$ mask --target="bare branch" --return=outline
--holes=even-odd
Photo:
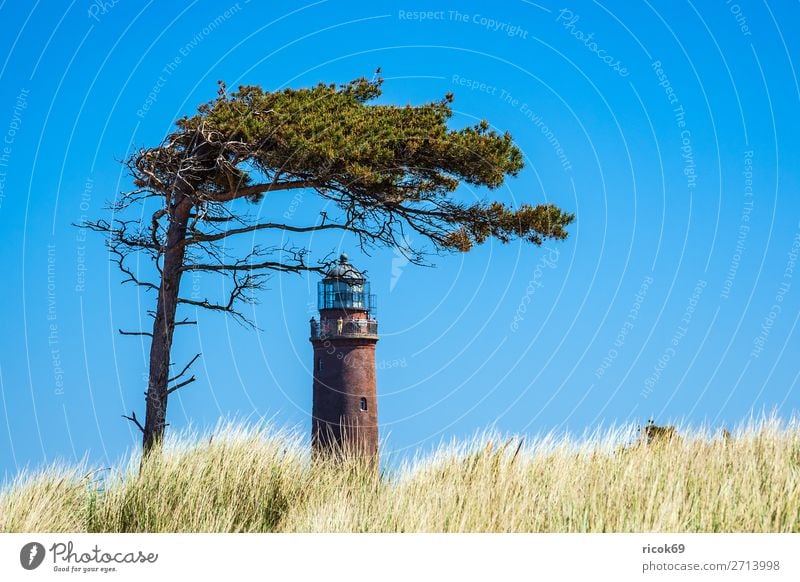
[[[184,266],[182,270],[187,271],[226,272],[268,270],[296,273],[305,272],[313,272],[324,273],[326,270],[324,266],[293,265],[275,261],[266,261],[259,263],[214,264],[193,264]]]
[[[184,375],[192,365],[201,355],[200,352],[193,357],[180,373],[173,377],[168,379],[168,382],[172,382],[178,379]]]
[[[139,221],[129,220],[115,220],[116,225],[110,223],[102,219],[95,221],[85,221],[81,223],[72,225],[83,228],[93,231],[108,234],[107,244],[111,247],[124,247],[134,250],[139,250],[146,249],[155,251],[160,250],[160,245],[154,245],[147,237],[140,233],[133,234],[129,234],[127,230],[128,226],[132,224],[137,226],[141,225]]]
[[[210,215],[206,213],[199,213],[190,215],[190,219],[200,221],[212,223],[224,223],[239,220],[239,217],[233,216],[234,215],[226,216],[216,216]]]
[[[143,426],[139,421],[136,416],[135,410],[134,412],[132,412],[131,416],[122,415],[122,417],[130,421],[135,424],[142,433],[146,432]]]
[[[303,233],[316,232],[326,230],[347,230],[358,231],[352,224],[322,224],[314,226],[304,227],[297,227],[282,223],[261,223],[259,224],[251,225],[240,228],[232,229],[211,235],[210,234],[197,233],[192,237],[184,239],[180,244],[185,245],[189,245],[196,244],[200,242],[212,242],[221,240],[234,235],[268,229],[278,230],[296,233]]]
[[[191,376],[190,378],[172,387],[167,390],[167,394],[171,394],[181,388],[196,381],[196,380],[195,376]]]
[[[150,282],[140,280],[136,274],[129,268],[125,264],[125,259],[128,255],[117,248],[113,248],[109,251],[117,257],[116,262],[118,267],[121,272],[129,277],[121,282],[123,284],[131,282],[138,286],[143,287],[149,290],[153,290],[157,291],[160,287]]]
[[[233,283],[233,287],[229,295],[227,303],[213,303],[205,299],[201,301],[192,299],[182,298],[177,299],[178,303],[192,305],[213,311],[219,311],[229,313],[240,323],[249,327],[255,328],[254,323],[243,314],[234,308],[235,302],[240,301],[247,303],[252,303],[256,300],[249,293],[258,290],[262,288],[262,283],[263,275],[246,272],[243,277],[238,276],[239,270],[232,270]]]
[[[212,310],[227,311],[231,310],[225,305],[218,304],[214,304],[210,302],[206,299],[202,301],[195,300],[183,298],[179,298],[178,303],[190,305],[207,309]]]
[[[153,334],[149,332],[145,332],[141,331],[137,332],[133,332],[125,331],[121,329],[118,329],[118,331],[121,335],[138,336],[148,336],[152,338]]]
[[[158,235],[159,221],[163,216],[167,215],[167,210],[162,208],[155,212],[153,214],[151,218],[151,239],[154,245],[160,250],[162,246],[158,239]]]

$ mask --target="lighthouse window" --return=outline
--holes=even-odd
[[[323,367],[323,359],[321,358],[319,358],[317,362],[317,369],[318,371],[322,371]]]
[[[363,411],[367,411],[367,399],[362,397],[360,400],[360,410]]]

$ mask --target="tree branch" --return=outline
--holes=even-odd
[[[136,415],[135,411],[133,411],[131,416],[122,415],[122,417],[130,421],[135,424],[142,433],[146,432],[145,431],[144,428],[137,418]]]
[[[181,388],[196,381],[196,380],[195,376],[191,376],[190,378],[186,380],[167,390],[167,395],[171,394]]]
[[[236,199],[255,196],[265,193],[276,191],[314,187],[314,186],[321,185],[319,180],[306,179],[304,180],[293,180],[275,183],[274,181],[268,184],[260,184],[232,190],[219,194],[215,193],[208,193],[208,199],[217,202],[228,202]]]
[[[151,282],[141,280],[135,275],[131,269],[127,267],[124,263],[127,254],[116,248],[109,249],[111,253],[117,256],[116,262],[120,271],[129,277],[123,280],[121,284],[131,282],[138,286],[140,286],[150,290],[158,291],[159,287]]]
[[[226,304],[218,304],[209,302],[207,299],[200,301],[192,299],[178,298],[178,303],[192,305],[214,311],[220,311],[229,313],[238,321],[246,326],[254,328],[256,327],[252,321],[233,307],[237,300],[251,303],[255,300],[247,294],[251,291],[257,290],[262,288],[262,279],[264,275],[247,272],[241,278],[236,274],[240,272],[237,268],[231,271],[234,285],[231,291]]]
[[[158,232],[159,222],[161,218],[167,214],[167,210],[162,208],[155,212],[153,214],[151,218],[151,239],[154,245],[156,245],[160,250],[162,246],[158,239]]]
[[[118,331],[121,335],[138,336],[148,336],[152,338],[153,334],[149,332],[145,332],[141,331],[137,332],[131,332],[125,331],[121,329],[118,329]]]
[[[200,352],[193,357],[180,373],[173,377],[168,379],[168,383],[176,380],[183,376],[188,370],[192,365],[201,355]]]
[[[357,231],[352,224],[323,224],[306,227],[298,227],[280,223],[260,223],[213,234],[208,234],[198,233],[191,237],[183,240],[178,244],[186,246],[196,244],[202,242],[212,242],[221,240],[234,235],[268,229],[273,229],[296,233],[307,233],[333,229]]]
[[[193,264],[184,266],[181,270],[188,271],[199,271],[216,272],[226,271],[234,272],[239,271],[272,270],[282,272],[300,273],[301,272],[315,272],[322,273],[326,272],[326,268],[322,266],[292,265],[275,261],[266,261],[259,263],[214,264]]]

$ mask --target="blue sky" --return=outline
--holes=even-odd
[[[648,420],[733,425],[755,412],[777,409],[786,418],[798,409],[800,271],[795,263],[800,246],[799,155],[798,4],[743,2],[458,2],[240,2],[140,3],[119,2],[0,3],[0,256],[4,269],[0,347],[0,468],[5,476],[58,459],[113,463],[139,443],[139,436],[120,415],[143,411],[147,344],[115,332],[144,324],[155,297],[123,285],[99,237],[71,226],[83,218],[110,218],[104,205],[131,184],[120,161],[136,147],[157,144],[178,118],[216,95],[216,80],[275,89],[349,80],[383,68],[385,103],[421,103],[455,93],[453,128],[483,119],[512,134],[525,156],[527,168],[496,191],[464,189],[458,195],[513,203],[550,201],[578,215],[568,241],[538,247],[490,242],[468,254],[436,257],[436,269],[407,265],[393,248],[362,254],[351,237],[286,240],[309,245],[316,256],[343,249],[369,276],[378,299],[382,340],[377,345],[379,413],[386,450],[400,456],[487,428],[527,434]],[[176,332],[175,362],[202,351],[195,382],[170,402],[170,428],[213,426],[219,418],[269,419],[282,426],[310,430],[311,356],[307,324],[316,295],[315,276],[274,278],[250,313],[261,329],[254,332],[214,313],[198,313],[199,325]],[[311,192],[267,198],[257,212],[304,222],[320,210]],[[206,278],[184,280],[186,291],[214,298],[221,284]]]

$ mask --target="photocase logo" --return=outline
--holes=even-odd
[[[23,568],[27,570],[33,570],[41,565],[45,557],[45,549],[43,545],[37,542],[30,542],[23,546],[20,552],[20,562]]]

